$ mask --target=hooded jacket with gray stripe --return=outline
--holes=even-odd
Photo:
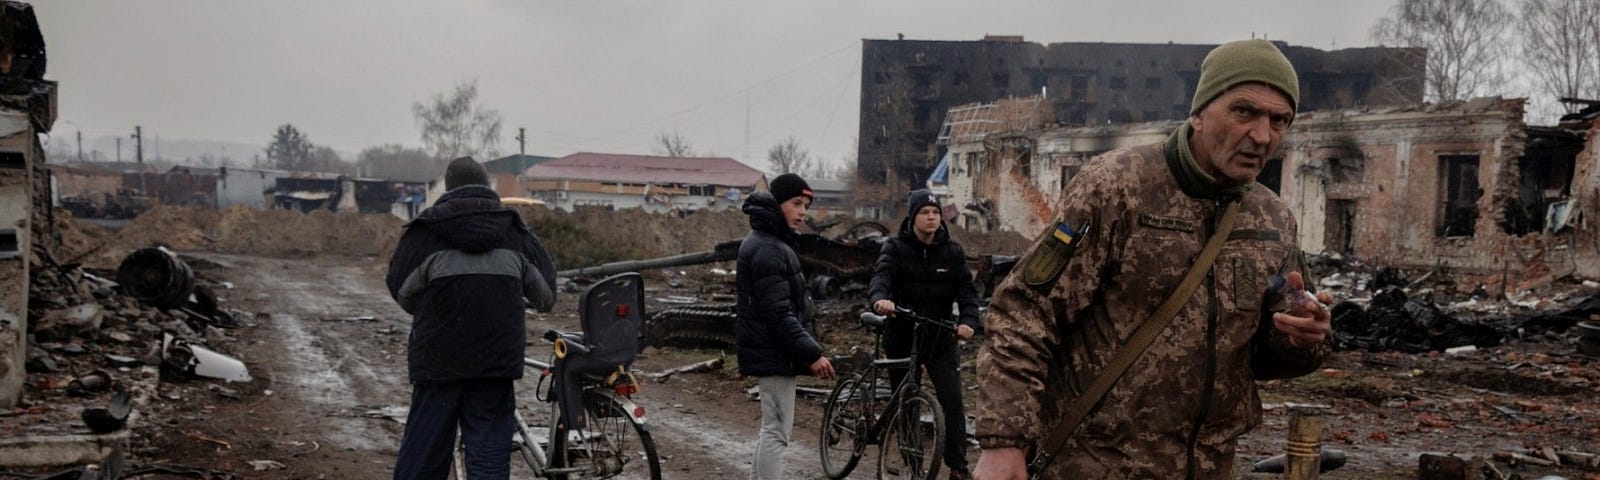
[[[413,318],[408,348],[408,369],[411,382],[445,381],[482,378],[521,378],[526,337],[524,307],[529,304],[540,311],[550,311],[556,296],[551,285],[555,268],[545,248],[514,211],[503,207],[493,189],[471,184],[450,191],[406,226],[389,266],[386,282],[392,296]]]

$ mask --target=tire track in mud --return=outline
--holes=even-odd
[[[361,274],[350,262],[320,262],[315,260],[271,259],[229,255],[205,255],[226,266],[241,291],[250,292],[268,309],[263,326],[271,332],[270,343],[275,343],[279,354],[268,360],[278,375],[279,395],[290,395],[308,408],[306,413],[317,417],[315,434],[343,448],[367,451],[391,452],[398,447],[399,437],[384,427],[381,420],[351,416],[353,409],[363,405],[407,405],[409,396],[404,380],[404,365],[374,364],[375,350],[373,331],[379,328],[374,322],[333,322],[320,320],[361,315],[390,316],[399,311],[396,306],[390,311],[372,308],[389,300],[379,277]]]
[[[276,394],[294,398],[312,418],[304,435],[332,442],[340,448],[391,457],[399,445],[401,429],[385,420],[353,416],[363,406],[408,406],[410,389],[405,377],[405,338],[410,318],[391,302],[380,272],[367,272],[359,259],[275,259],[240,255],[204,254],[224,267],[246,303],[269,315],[261,320],[262,342],[259,350],[272,352],[272,357],[263,359],[277,375]],[[682,379],[673,385],[651,385],[634,400],[649,410],[650,429],[662,457],[664,479],[748,478],[759,418],[759,403],[745,400],[743,392],[715,399],[691,392]],[[824,479],[817,455],[815,419],[821,407],[803,399],[797,403],[795,434],[784,460],[785,478]],[[530,337],[548,328],[578,329],[573,294],[563,295],[554,313],[538,315],[529,322]],[[517,386],[520,406],[536,403],[533,395],[539,372],[529,370]],[[549,346],[534,340],[525,354],[536,357],[549,355]],[[872,452],[850,478],[870,478]],[[376,321],[326,321],[371,314]],[[528,477],[525,467],[513,465],[513,478]],[[526,419],[535,424],[542,422],[537,415]],[[392,338],[378,335],[392,329]]]

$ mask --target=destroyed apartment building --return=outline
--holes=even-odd
[[[1307,252],[1349,255],[1375,265],[1466,274],[1497,294],[1539,287],[1563,276],[1600,279],[1600,231],[1587,217],[1600,209],[1600,103],[1590,101],[1585,111],[1565,117],[1560,126],[1532,126],[1524,124],[1524,100],[1493,97],[1420,106],[1301,112],[1285,138],[1281,157],[1269,162],[1257,180],[1280,195],[1298,219],[1300,244]],[[1090,158],[1112,149],[1161,141],[1183,122],[1169,121],[1090,127],[1051,127],[1051,105],[1035,97],[952,108],[941,136],[949,151],[936,176],[960,210],[957,222],[969,228],[1034,232],[1044,227],[1063,187]]]
[[[863,40],[857,170],[863,188],[856,189],[856,201],[870,211],[895,212],[907,188],[921,188],[944,151],[937,139],[945,112],[958,105],[1037,95],[1048,106],[1049,116],[1038,119],[1042,124],[1077,127],[1186,119],[1203,58],[1217,45],[1160,43],[1156,44],[1085,42],[1041,43],[1024,41],[1020,36],[990,36],[977,41]],[[1304,111],[1417,104],[1423,101],[1422,75],[1417,69],[1426,53],[1424,49],[1379,47],[1326,50],[1280,43],[1279,47],[1300,74]]]
[[[767,188],[767,180],[762,172],[728,157],[671,157],[581,152],[540,163],[526,169],[521,178],[529,197],[544,201],[551,207],[568,211],[587,206],[610,208],[641,208],[649,212],[737,209],[746,194]]]

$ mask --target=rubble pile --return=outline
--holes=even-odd
[[[230,336],[217,328],[216,319],[232,317],[226,313],[209,315],[201,311],[214,308],[217,300],[209,289],[225,287],[200,275],[191,280],[197,302],[166,310],[150,306],[123,291],[109,270],[88,270],[76,264],[63,264],[47,251],[35,247],[29,288],[27,386],[22,409],[0,413],[0,431],[18,435],[67,434],[114,431],[129,415],[129,391],[135,397],[152,395],[146,388],[159,382],[164,375],[192,376],[193,366],[173,361],[163,349],[164,344],[182,338],[185,345],[200,344],[218,346],[231,342]]]
[[[1367,309],[1351,301],[1338,303],[1333,308],[1335,333],[1334,346],[1339,349],[1392,350],[1410,353],[1426,353],[1430,351],[1442,351],[1461,346],[1491,347],[1501,344],[1503,333],[1487,325],[1463,322],[1445,313],[1430,303],[1417,299],[1410,299],[1400,287],[1389,287],[1373,296]]]
[[[1516,295],[1496,297],[1481,286],[1429,272],[1409,278],[1400,270],[1387,267],[1377,268],[1333,255],[1309,257],[1307,265],[1320,280],[1317,285],[1338,300],[1332,307],[1335,347],[1344,350],[1395,351],[1410,353],[1441,352],[1460,347],[1493,347],[1512,339],[1546,340],[1561,343],[1580,343],[1574,326],[1584,321],[1600,321],[1600,283],[1574,280],[1553,282],[1537,291],[1519,291]]]
[[[741,238],[749,231],[748,217],[737,211],[700,211],[681,216],[649,213],[639,209],[625,209],[581,208],[571,213],[539,207],[518,207],[523,219],[540,238],[560,268],[593,265],[623,260],[650,258],[690,252],[709,250],[719,242]]]

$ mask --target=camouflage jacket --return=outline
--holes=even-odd
[[[1279,197],[1257,182],[1222,191],[1192,162],[1185,125],[1165,142],[1109,152],[1093,159],[1066,187],[1054,223],[1035,242],[1018,267],[997,289],[983,320],[989,336],[976,361],[980,389],[976,433],[983,448],[1034,448],[1137,328],[1170,295],[1202,249],[1229,198],[1242,202],[1235,228],[1204,281],[1165,330],[1107,394],[1055,460],[1045,478],[1230,478],[1236,438],[1260,423],[1261,409],[1254,381],[1302,375],[1313,371],[1328,353],[1326,345],[1307,350],[1291,346],[1286,335],[1264,322],[1261,307],[1267,279],[1298,253],[1295,221]]]

